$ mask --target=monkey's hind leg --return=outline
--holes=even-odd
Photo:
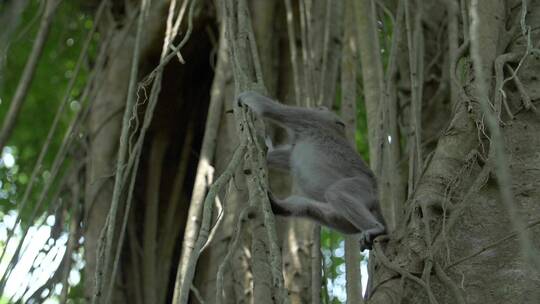
[[[352,223],[351,223],[339,213],[334,210],[334,208],[327,203],[318,201],[305,197],[297,195],[293,195],[281,200],[277,198],[270,192],[268,192],[269,198],[274,214],[278,215],[287,216],[304,217],[320,223],[320,224],[337,230],[344,233],[349,234],[359,232]]]
[[[267,156],[267,161],[268,167],[276,169],[287,172],[290,171],[290,165],[291,145],[286,145],[273,149],[269,150]]]
[[[326,191],[325,196],[328,203],[339,213],[355,226],[360,234],[360,246],[362,250],[367,249],[371,249],[373,240],[377,236],[385,233],[385,226],[383,222],[379,221],[375,215],[377,208],[377,200],[372,193],[372,190],[364,178],[349,178],[337,182]]]

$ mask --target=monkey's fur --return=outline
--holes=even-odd
[[[290,171],[294,182],[299,188],[303,195],[293,195],[283,199],[278,199],[269,191],[269,197],[273,212],[278,215],[306,217],[346,234],[360,234],[360,246],[362,250],[371,249],[373,239],[377,236],[385,233],[385,223],[378,204],[376,180],[372,172],[366,165],[359,155],[348,142],[345,136],[345,125],[336,114],[326,109],[310,109],[283,105],[255,92],[249,91],[239,95],[238,102],[247,106],[257,115],[287,129],[292,144],[275,149],[270,146],[267,157],[268,166],[284,170]]]

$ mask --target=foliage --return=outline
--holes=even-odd
[[[0,211],[4,213],[16,207],[16,203],[24,191],[25,186],[28,182],[38,154],[47,136],[51,123],[59,105],[64,97],[66,86],[71,77],[86,34],[92,25],[91,17],[80,10],[76,2],[70,1],[63,1],[58,10],[29,92],[18,119],[17,125],[4,153],[13,154],[15,161],[14,166],[10,167],[0,163]],[[2,68],[4,76],[3,81],[0,85],[0,122],[5,116],[8,108],[9,102],[13,96],[39,27],[43,1],[31,1],[21,17],[21,24],[11,41],[7,55],[6,66]],[[79,98],[88,74],[88,65],[80,74],[71,94],[68,109],[61,119],[60,126],[53,139],[50,150],[45,159],[44,168],[48,168],[58,149],[69,120],[79,108]],[[41,174],[39,182],[47,178],[47,170]]]
[[[31,176],[38,155],[47,137],[51,124],[59,106],[65,97],[67,85],[73,76],[75,67],[88,32],[93,26],[92,17],[80,9],[78,1],[62,1],[58,9],[28,94],[19,116],[15,130],[2,154],[0,162],[0,224],[0,252],[5,249],[7,232],[7,214],[11,214],[12,219],[19,211],[23,222],[23,227],[37,227],[44,217],[38,216],[38,220],[31,222],[25,220],[32,211],[32,206],[36,203],[40,188],[50,175],[48,171],[62,140],[70,120],[80,108],[80,98],[91,67],[91,61],[96,52],[96,43],[92,44],[88,58],[78,76],[72,91],[68,97],[68,105],[61,117],[59,126],[52,139],[51,145],[45,159],[29,201],[29,206],[23,210],[19,210],[22,196]],[[10,101],[14,94],[39,28],[44,1],[32,0],[21,16],[20,26],[11,38],[4,66],[0,67],[2,74],[0,78],[0,121],[4,120]],[[82,298],[82,288],[80,284],[70,289],[70,298]],[[21,238],[20,231],[15,234],[14,241]],[[54,212],[53,208],[45,208],[42,212]],[[1,298],[0,303],[9,303],[9,299]],[[68,222],[59,225],[65,229]],[[7,256],[2,262],[6,262],[11,257]],[[39,272],[40,267],[36,267],[34,271]],[[94,42],[100,38],[96,35]]]
[[[344,239],[342,235],[328,229],[324,228],[321,231],[321,247],[323,254],[323,264],[324,282],[323,297],[324,303],[330,304],[339,303],[345,299],[340,299],[339,295],[343,296],[345,292],[345,269],[344,246]]]
[[[324,284],[322,292],[322,297],[323,303],[330,304],[344,303],[346,301],[345,294],[345,270],[344,243],[344,237],[339,233],[322,227],[321,232],[321,249],[323,253],[323,272]],[[357,105],[356,145],[357,149],[364,159],[369,163],[369,148],[367,128],[366,109],[362,94],[358,94]],[[340,93],[338,89],[336,101],[336,107],[340,109]],[[357,86],[360,90],[360,81]]]

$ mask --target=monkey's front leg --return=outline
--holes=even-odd
[[[238,104],[243,104],[250,108],[256,115],[270,120],[285,128],[292,130],[300,125],[305,125],[304,120],[310,120],[313,115],[313,110],[309,110],[299,107],[288,106],[275,101],[263,95],[253,91],[247,91],[240,94],[239,95],[237,100]]]
[[[257,92],[253,91],[245,91],[238,95],[237,101],[239,105],[243,104],[247,106],[256,114],[260,116],[264,116],[271,112],[279,109],[287,107]]]

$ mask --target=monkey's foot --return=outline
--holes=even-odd
[[[370,250],[372,249],[373,241],[372,234],[367,231],[365,231],[360,234],[359,244],[360,242],[360,250],[363,251],[366,249]]]
[[[363,231],[360,235],[360,249],[362,250],[367,249],[371,250],[372,249],[373,241],[376,237],[385,233],[385,228],[381,224],[377,224],[377,227]]]

